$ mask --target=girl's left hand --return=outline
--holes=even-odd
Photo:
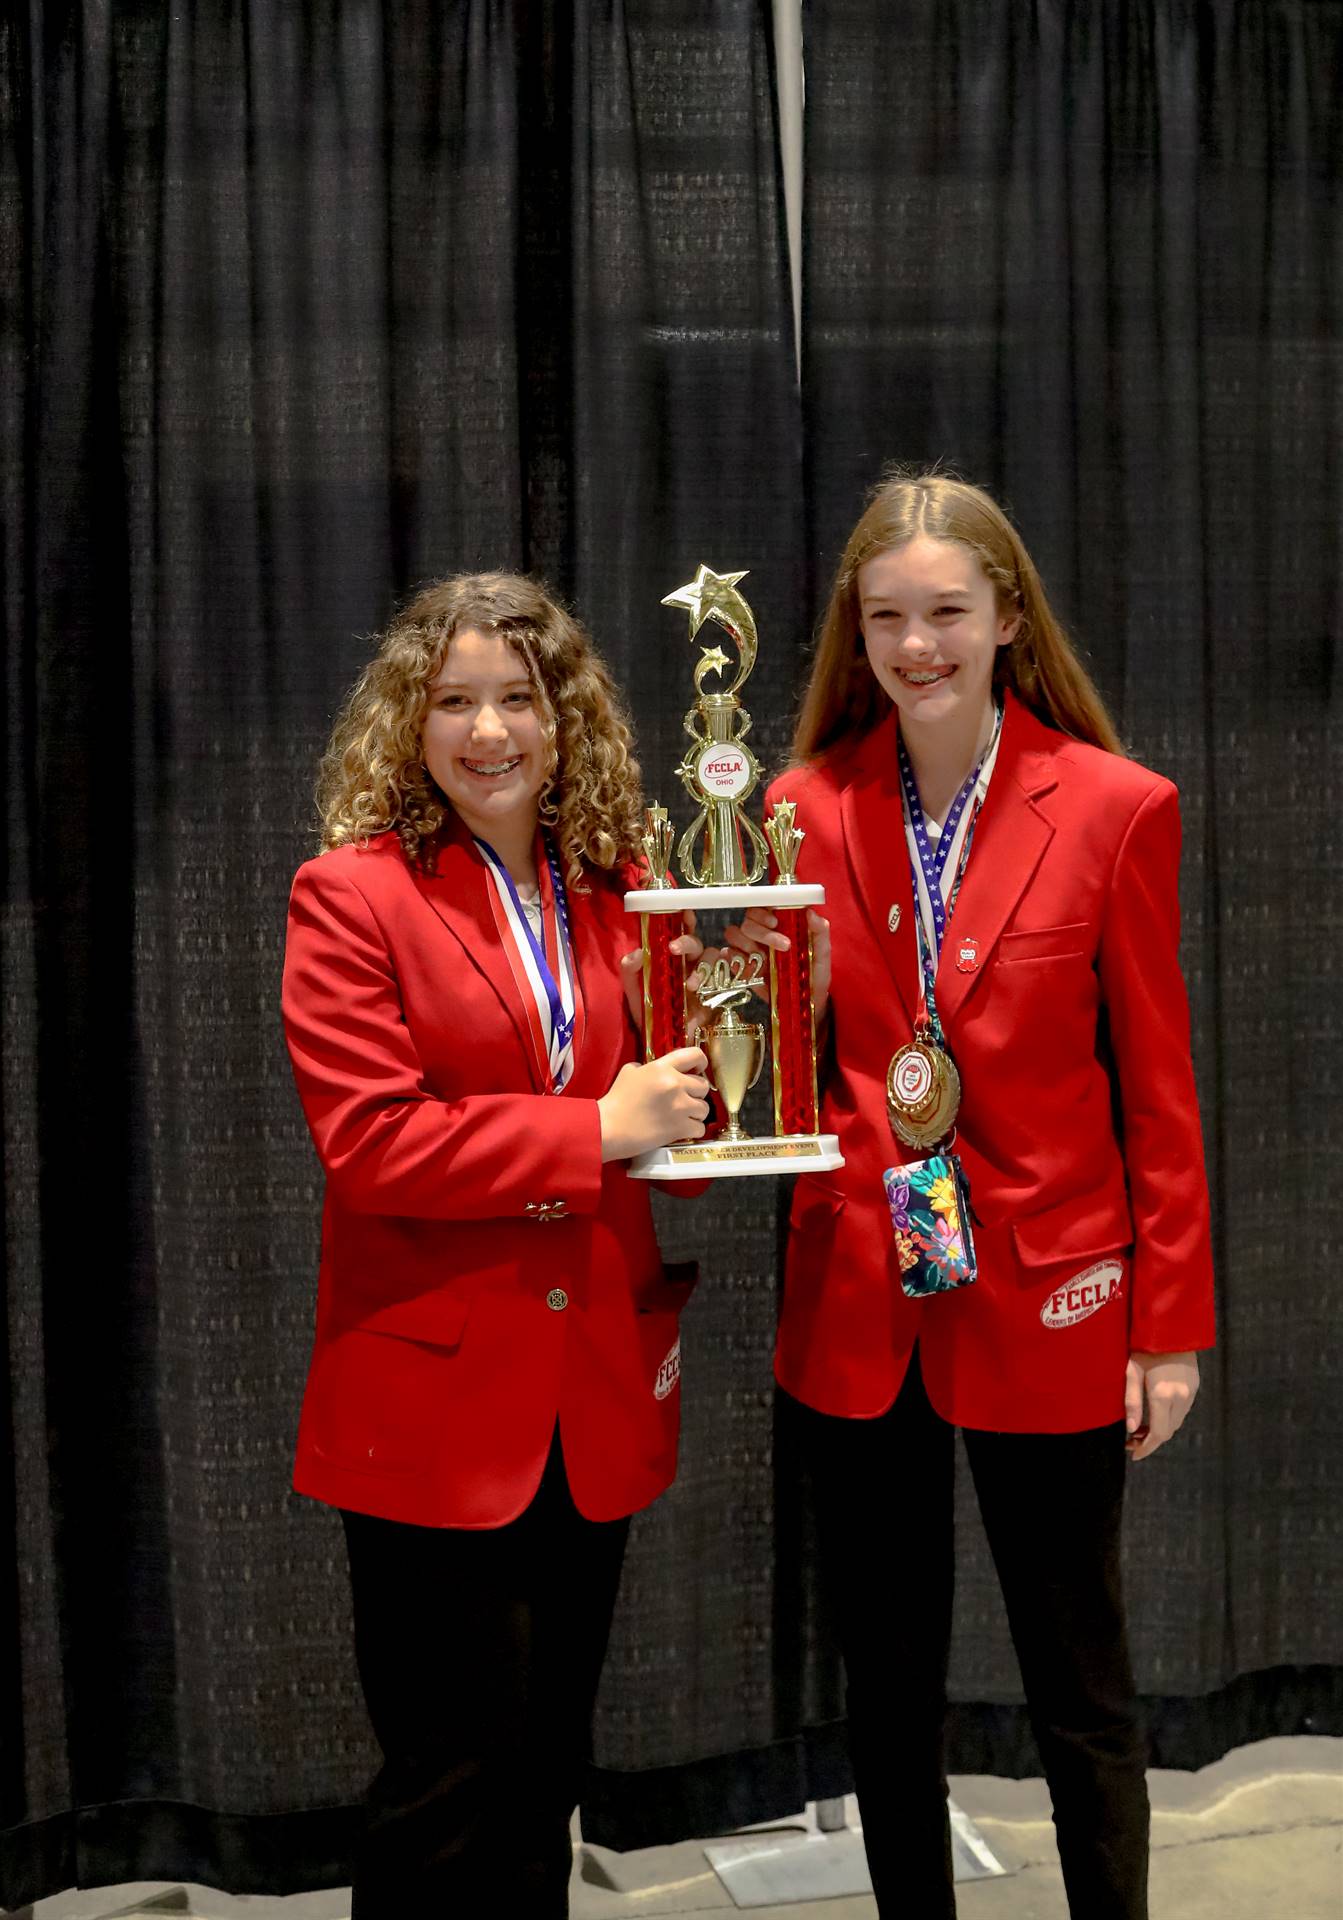
[[[1132,1353],[1127,1368],[1125,1396],[1126,1443],[1131,1459],[1140,1460],[1150,1456],[1177,1432],[1193,1403],[1199,1388],[1198,1356],[1192,1351],[1165,1354],[1140,1352]]]
[[[725,929],[726,944],[742,954],[767,954],[770,949],[777,951],[787,950],[791,944],[791,938],[781,931],[778,916],[767,908],[753,906],[748,909],[740,926],[732,925]],[[830,923],[813,909],[807,908],[807,922],[811,937],[811,989],[814,1021],[818,1031],[827,1013],[831,978],[831,940]],[[755,988],[757,995],[767,1001],[769,997],[768,987],[762,984]]]
[[[641,947],[622,956],[620,963],[622,982],[630,1012],[640,1037],[644,1035],[643,980],[642,975],[643,955]],[[672,952],[684,955],[689,974],[698,964],[704,952],[703,944],[695,934],[696,920],[693,910],[684,910],[681,917],[685,931],[670,943]],[[691,1024],[698,1005],[692,1000],[686,1009]]]

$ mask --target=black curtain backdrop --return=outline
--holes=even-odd
[[[1225,1340],[1189,1434],[1135,1483],[1131,1569],[1143,1687],[1154,1696],[1159,1758],[1195,1765],[1254,1733],[1327,1726],[1340,1547],[1326,1296],[1339,1229],[1336,757],[1328,731],[1339,529],[1337,6],[1012,8],[829,0],[809,18],[806,383],[800,412],[783,248],[768,6],[740,1],[155,7],[122,3],[0,16],[0,361],[8,762],[3,1127],[10,1443],[0,1498],[0,1901],[11,1908],[67,1885],[169,1877],[272,1892],[343,1881],[352,1805],[375,1760],[354,1679],[339,1524],[287,1488],[313,1301],[320,1180],[289,1082],[276,1009],[287,883],[311,843],[311,776],[335,706],[397,599],[437,573],[494,563],[534,569],[574,600],[633,696],[650,790],[669,802],[693,655],[661,597],[701,561],[749,569],[763,656],[748,690],[762,756],[777,764],[825,569],[883,458],[945,456],[1004,491],[1139,750],[1186,791],[1188,958],[1218,1210]],[[740,1183],[662,1216],[669,1252],[699,1254],[706,1278],[685,1326],[685,1434],[678,1487],[637,1523],[600,1709],[587,1834],[621,1845],[723,1829],[846,1785],[836,1663],[808,1570],[809,1506],[774,1420],[769,1370],[779,1239],[774,1183]],[[953,1756],[962,1767],[1031,1765],[983,1544],[966,1514]],[[878,1527],[872,1577],[908,1584]]]
[[[1264,5],[962,0],[822,0],[807,10],[806,237],[803,341],[810,605],[818,604],[860,500],[887,461],[942,462],[1007,503],[1138,757],[1176,780],[1182,790],[1184,945],[1215,1217],[1220,1327],[1200,1401],[1177,1446],[1132,1474],[1126,1561],[1139,1685],[1151,1697],[1157,1761],[1201,1765],[1237,1741],[1277,1732],[1343,1730],[1336,1668],[1343,1658],[1343,1465],[1336,1435],[1343,1384],[1334,1321],[1343,1170],[1340,1093],[1339,588],[1343,538],[1343,8],[1300,0]],[[963,1535],[953,1673],[955,1697],[1006,1709],[957,1717],[954,1765],[1035,1771],[994,1580],[962,1475]]]
[[[311,1323],[321,1183],[293,1093],[277,1016],[287,886],[312,843],[311,780],[335,708],[397,599],[435,574],[488,564],[534,569],[574,600],[634,698],[650,786],[669,802],[695,653],[662,597],[707,563],[747,569],[764,652],[751,688],[769,758],[784,738],[802,574],[799,405],[785,258],[768,8],[745,0],[655,0],[618,3],[33,6],[3,13],[3,296],[8,894],[4,924],[6,1340],[13,1464],[0,1478],[0,1901],[11,1908],[62,1886],[169,1876],[273,1891],[344,1880],[348,1814],[376,1760],[355,1683],[339,1522],[287,1488]],[[712,1222],[718,1266],[697,1309],[686,1488],[642,1528],[615,1643],[599,1741],[611,1767],[756,1744],[771,1728],[759,1581],[768,1580],[774,1193],[772,1182],[731,1194]]]

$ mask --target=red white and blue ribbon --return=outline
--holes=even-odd
[[[489,873],[491,905],[500,942],[508,958],[526,1017],[538,1082],[544,1091],[559,1093],[571,1078],[583,1027],[583,1002],[573,958],[567,897],[557,857],[549,841],[538,834],[537,864],[542,926],[541,939],[537,936],[506,866],[492,847],[477,837],[476,842]]]
[[[933,849],[913,770],[903,738],[898,740],[905,832],[913,879],[923,993],[920,1008],[920,1025],[926,1002],[927,1020],[939,1045],[943,1041],[935,1007],[934,982],[948,923],[968,862],[974,830],[994,769],[1002,733],[1003,709],[999,706],[990,742],[953,801]]]

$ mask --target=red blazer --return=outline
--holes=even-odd
[[[886,1118],[885,1075],[892,1053],[911,1037],[919,983],[912,884],[903,827],[894,712],[855,748],[773,782],[769,797],[795,799],[806,835],[798,877],[824,881],[834,950],[831,1031],[821,1126],[838,1133],[847,1162],[841,1172],[801,1178],[794,1194],[776,1367],[779,1383],[806,1404],[837,1415],[876,1416],[892,1404],[917,1339],[929,1396],[943,1418],[976,1429],[1074,1431],[1120,1419],[1129,1351],[1202,1349],[1214,1340],[1207,1194],[1178,943],[1179,808],[1175,786],[1137,764],[1063,736],[1009,697],[1000,750],[938,969],[938,1010],[964,1085],[957,1148],[970,1180],[980,1277],[973,1286],[914,1302],[901,1293],[882,1170],[914,1155],[897,1145]]]
[[[286,1035],[303,1108],[327,1177],[315,1343],[299,1428],[295,1488],[329,1504],[426,1526],[495,1527],[520,1514],[537,1489],[558,1419],[572,1497],[589,1519],[615,1519],[649,1504],[674,1478],[679,1418],[678,1314],[690,1290],[663,1272],[645,1185],[601,1158],[597,1100],[639,1048],[618,975],[618,957],[637,943],[637,925],[620,907],[626,876],[589,875],[591,892],[569,891],[575,957],[587,1020],[572,1079],[558,1097],[540,1092],[525,1035],[525,1013],[496,934],[484,865],[460,826],[446,837],[434,875],[411,870],[393,833],[301,866],[290,901],[283,998]]]

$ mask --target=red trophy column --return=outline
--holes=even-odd
[[[685,984],[685,960],[683,955],[671,952],[672,943],[682,929],[680,912],[662,914],[642,914],[645,1056],[649,1061],[686,1045]]]
[[[770,974],[775,1132],[779,1136],[816,1134],[819,1122],[814,1042],[814,1021],[811,979],[811,938],[805,908],[780,908],[776,910],[779,930],[788,936],[791,944],[786,952],[770,950]]]
[[[786,952],[770,951],[771,1017],[775,1129],[778,1136],[814,1135],[820,1130],[816,1067],[811,937],[805,906],[776,907],[778,930],[788,936],[790,944]],[[795,804],[780,798],[764,828],[776,863],[776,883],[782,886],[796,885],[796,862],[805,834],[795,826]]]

